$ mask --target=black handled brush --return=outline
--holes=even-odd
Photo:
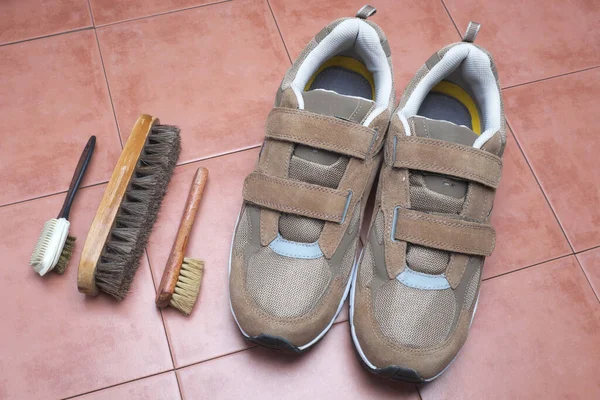
[[[68,218],[73,200],[89,164],[95,147],[96,137],[91,136],[79,160],[68,190],[66,198],[57,218],[51,219],[45,223],[42,231],[32,255],[29,263],[40,276],[44,275],[48,272],[53,270],[57,273],[61,274],[65,271],[73,251],[76,237],[68,235],[70,224]]]

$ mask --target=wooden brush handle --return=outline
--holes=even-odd
[[[160,307],[164,307],[168,305],[175,290],[175,288],[183,261],[189,237],[208,177],[208,169],[200,167],[197,171],[191,186],[186,203],[177,234],[164,270],[156,298],[156,305]]]
[[[78,270],[78,290],[83,293],[94,296],[98,294],[98,289],[95,283],[95,271],[105,244],[112,229],[118,211],[149,134],[153,125],[159,123],[157,118],[147,115],[142,115],[137,121],[122,151],[119,159],[108,184],[87,236],[82,252]]]
[[[68,219],[71,206],[82,179],[91,159],[95,147],[96,137],[91,135],[81,155],[77,165],[69,187],[67,193],[65,200],[57,218],[63,218]]]

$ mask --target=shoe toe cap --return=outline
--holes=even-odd
[[[301,259],[280,256],[267,247],[262,248],[246,258],[247,262],[243,266],[241,257],[233,257],[230,281],[230,295],[233,314],[240,328],[247,338],[266,347],[294,350],[305,346],[317,338],[328,326],[335,315],[343,295],[343,290],[340,277],[334,275],[325,258]]]

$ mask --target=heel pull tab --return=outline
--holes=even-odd
[[[359,18],[365,20],[370,17],[374,15],[377,11],[376,8],[370,5],[364,5],[361,9],[360,8],[354,17]]]
[[[463,37],[462,41],[465,42],[472,43],[474,42],[479,31],[482,25],[478,23],[473,21],[470,21],[464,34]]]

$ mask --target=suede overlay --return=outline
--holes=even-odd
[[[449,263],[445,273],[447,279],[452,288],[452,289],[456,289],[459,285],[466,270],[468,262],[470,257],[464,254],[453,253],[451,254]]]
[[[500,181],[502,162],[500,158],[486,151],[455,143],[433,139],[414,136],[397,136],[396,155],[394,162],[394,167],[424,171],[456,177],[480,183],[496,189]]]
[[[297,110],[285,108],[274,108],[269,115],[266,125],[266,137],[304,145],[358,158],[363,160],[372,155],[378,132],[370,128],[334,117],[314,113],[302,110]]]
[[[473,222],[401,208],[398,208],[395,235],[395,239],[437,249],[458,253],[488,256],[492,253],[496,241],[495,231],[491,225]]]
[[[244,183],[243,196],[246,201],[264,207],[278,211],[300,215],[339,223],[343,222],[350,194],[349,190],[338,190],[285,178],[279,178],[259,173],[253,172],[246,179]]]
[[[293,144],[265,138],[256,170],[262,173],[272,176],[285,178],[288,174],[290,158],[294,148]],[[274,210],[263,208],[261,209],[260,226],[261,245],[266,246],[276,238],[278,233],[279,219],[280,213]],[[281,94],[278,106],[294,109],[298,107],[297,99],[292,89],[286,89]]]
[[[373,146],[374,155],[364,160],[355,158],[351,158],[349,163],[338,187],[339,190],[352,191],[353,195],[350,204],[349,210],[354,210],[357,202],[362,200],[362,207],[359,211],[363,214],[367,199],[383,158],[380,151],[383,143],[389,119],[389,111],[385,111],[375,118],[370,125],[370,129],[380,133]],[[327,259],[331,258],[335,252],[352,217],[350,212],[343,224],[326,223],[319,239],[319,243],[321,250]]]
[[[404,168],[393,168],[389,162],[391,160],[390,149],[393,138],[405,135],[402,125],[399,120],[397,115],[395,114],[390,123],[387,142],[385,151],[386,161],[381,171],[378,193],[381,199],[381,208],[384,213],[384,223],[385,229],[384,238],[385,260],[386,268],[389,279],[393,279],[404,270],[406,262],[406,242],[397,241],[392,235],[392,230],[394,215],[394,209],[398,206],[406,208],[410,207],[409,181],[408,170]]]

